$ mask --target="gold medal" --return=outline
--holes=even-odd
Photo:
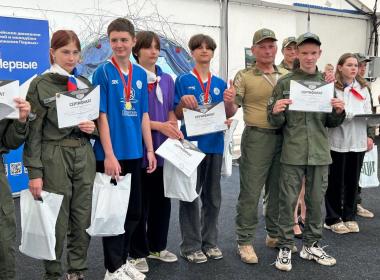
[[[131,102],[127,101],[129,102],[125,102],[125,109],[127,110],[131,110],[132,109],[132,105]]]

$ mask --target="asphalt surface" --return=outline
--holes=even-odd
[[[259,263],[254,265],[245,264],[240,261],[236,253],[236,244],[234,231],[235,209],[239,188],[239,172],[238,167],[234,167],[233,175],[229,178],[222,180],[223,198],[219,226],[219,246],[224,254],[224,259],[216,261],[209,261],[203,264],[191,264],[180,258],[178,262],[169,264],[149,259],[150,270],[147,274],[147,280],[209,280],[213,279],[222,280],[238,279],[242,280],[287,279],[301,280],[306,279],[346,279],[375,280],[380,279],[380,188],[365,189],[362,193],[363,205],[375,212],[375,219],[358,218],[360,233],[353,233],[340,236],[331,232],[324,230],[324,237],[322,245],[329,245],[325,250],[337,259],[337,265],[333,267],[324,267],[312,261],[306,261],[293,253],[293,268],[291,272],[280,272],[273,265],[277,253],[276,249],[270,249],[265,246],[265,235],[263,218],[260,214],[260,219],[254,246],[259,258]],[[89,250],[87,279],[96,280],[103,279],[105,271],[103,265],[103,258],[102,247],[100,238],[93,238]],[[36,260],[23,255],[17,252],[17,279],[23,279],[33,280],[42,279],[43,271],[42,261]],[[168,244],[169,250],[179,255],[179,245],[180,236],[178,222],[178,202],[173,200],[171,221]],[[17,247],[20,243],[19,199],[15,199],[18,217]],[[297,246],[301,249],[301,242],[297,240]],[[263,206],[260,204],[260,213]]]

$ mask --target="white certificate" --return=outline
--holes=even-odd
[[[289,99],[292,99],[292,104],[289,105],[289,110],[309,112],[332,112],[331,100],[334,96],[334,83],[328,83],[320,81],[300,81],[290,80],[290,92]]]
[[[206,105],[200,105],[197,109],[193,110],[185,108],[183,108],[184,120],[185,123],[187,136],[195,136],[213,133],[226,130],[228,128],[226,124],[225,125],[226,117],[224,102],[219,102],[221,103],[217,103]]]
[[[196,146],[187,140],[182,140],[172,139],[168,138],[156,151],[155,153],[159,155],[166,160],[167,160],[177,168],[181,170],[187,177],[190,177],[198,166],[205,156]]]
[[[27,92],[29,88],[30,84],[32,81],[37,75],[38,74],[35,74],[22,84],[19,87],[19,97],[26,99]],[[16,119],[20,118],[19,117],[19,110],[15,109],[11,114],[7,116],[7,118]]]
[[[18,117],[18,109],[15,107],[16,103],[14,102],[14,98],[19,96],[19,81],[17,80],[1,80],[0,83],[0,120],[6,118],[10,118],[17,119]],[[16,112],[15,116],[12,114]]]
[[[56,94],[56,104],[58,119],[58,124],[59,128],[69,127],[78,125],[81,121],[92,120],[97,119],[99,115],[100,97],[100,93],[99,86],[93,88],[80,89],[75,91],[61,92]]]

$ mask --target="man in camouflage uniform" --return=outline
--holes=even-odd
[[[278,182],[280,166],[279,162],[282,140],[282,133],[280,128],[270,125],[267,119],[267,104],[278,79],[287,72],[287,70],[275,67],[274,63],[277,50],[276,39],[274,32],[265,28],[254,32],[252,51],[256,58],[256,64],[250,68],[239,71],[234,79],[234,83],[237,94],[235,100],[235,109],[241,106],[243,110],[243,115],[246,126],[242,136],[240,170],[240,192],[237,206],[236,229],[238,248],[238,253],[242,261],[246,263],[257,263],[258,259],[252,244],[255,237],[255,233],[258,222],[258,204],[263,186],[265,185],[266,201],[266,212],[265,219],[267,232],[266,245],[274,248],[277,244],[278,200]]]

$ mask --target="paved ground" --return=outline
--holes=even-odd
[[[256,279],[260,280],[269,279],[292,279],[296,280],[313,279],[319,279],[376,280],[380,279],[380,188],[368,189],[363,191],[364,204],[375,212],[375,219],[358,219],[361,232],[357,234],[351,234],[339,236],[325,230],[323,244],[328,244],[327,251],[336,257],[338,263],[335,267],[328,268],[309,261],[301,260],[298,255],[293,255],[293,270],[289,273],[277,271],[272,265],[276,256],[276,250],[266,248],[264,244],[265,237],[263,217],[260,217],[260,222],[255,243],[255,248],[259,258],[259,264],[253,265],[248,265],[241,262],[236,255],[236,246],[234,230],[235,207],[239,190],[238,168],[234,167],[233,177],[222,180],[223,196],[223,202],[220,217],[220,239],[219,244],[224,253],[224,259],[217,261],[212,261],[198,265],[190,264],[181,259],[175,264],[166,264],[155,261],[150,261],[150,271],[147,275],[148,280],[210,280],[237,279],[241,280]],[[101,243],[99,238],[93,238],[89,252],[89,264],[88,279],[93,280],[104,279],[103,259]],[[17,263],[18,279],[38,280],[42,278],[43,269],[41,261],[35,260],[17,253]],[[173,206],[168,248],[178,254],[179,235],[178,220],[178,203],[174,201]],[[19,200],[15,200],[18,209]],[[20,236],[18,231],[18,245]],[[299,242],[297,247],[302,247]]]

